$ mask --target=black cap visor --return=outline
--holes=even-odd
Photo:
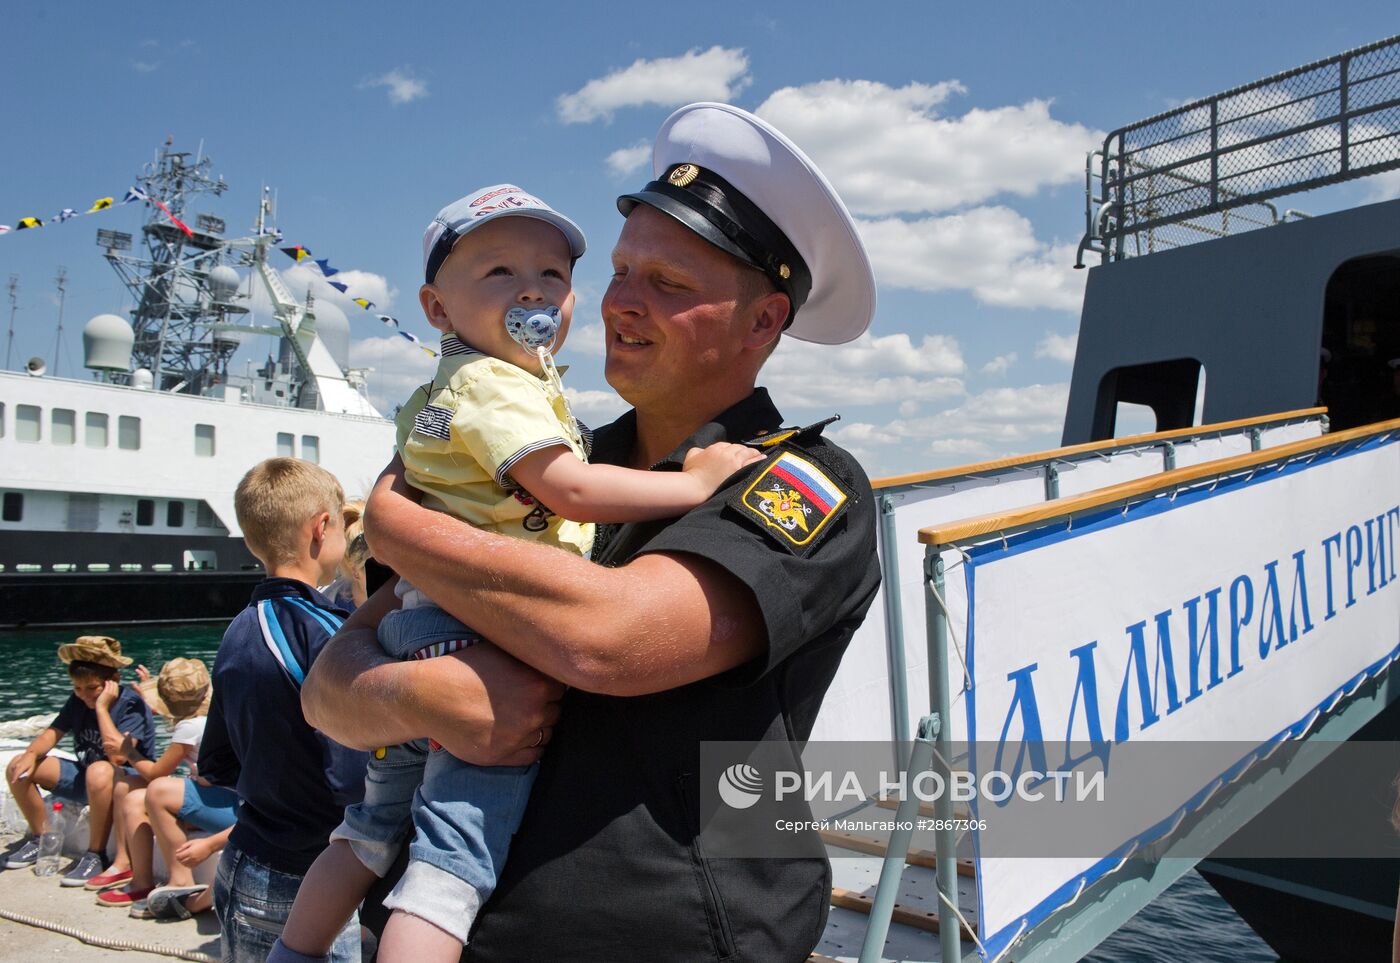
[[[716,173],[691,165],[675,165],[665,179],[654,179],[639,192],[618,197],[618,210],[627,217],[639,202],[669,215],[710,243],[763,273],[789,300],[789,312],[783,327],[788,326],[811,292],[812,279],[805,261],[790,240],[766,214],[731,184]]]
[[[743,249],[693,206],[693,195],[680,191],[674,194],[664,193],[659,189],[651,189],[651,185],[641,191],[617,197],[617,207],[624,217],[628,216],[638,203],[645,204],[671,216],[710,243],[751,266],[762,269]],[[658,188],[665,186],[657,183]]]

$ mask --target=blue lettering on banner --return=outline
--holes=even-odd
[[[1216,587],[1205,593],[1207,612],[1203,630],[1198,632],[1198,608],[1202,596],[1194,597],[1183,603],[1187,613],[1188,631],[1188,680],[1189,690],[1185,702],[1190,702],[1201,694],[1199,670],[1203,644],[1209,639],[1209,683],[1206,689],[1212,689],[1223,681],[1219,673],[1218,598],[1223,589]]]
[[[1309,612],[1304,563],[1305,550],[1301,549],[1293,555],[1295,562],[1294,582],[1290,597],[1290,640],[1296,640],[1299,636],[1297,619],[1298,607],[1301,603],[1303,623],[1302,634],[1306,634],[1314,629]]]
[[[1360,567],[1363,560],[1361,552],[1362,544],[1361,530],[1359,526],[1353,525],[1346,530],[1345,544],[1346,548],[1346,562],[1347,608],[1352,607],[1356,602],[1354,581],[1356,569]],[[1353,547],[1353,534],[1355,538]]]
[[[1136,679],[1142,720],[1139,729],[1144,731],[1158,720],[1158,680],[1165,677],[1166,715],[1175,712],[1181,705],[1177,691],[1170,636],[1170,621],[1171,610],[1156,613],[1154,619],[1156,626],[1156,657],[1150,681],[1147,672],[1145,646],[1146,621],[1130,625],[1126,630],[1130,639],[1129,656],[1119,697],[1115,721],[1115,741],[1127,741],[1130,711],[1129,698],[1129,675]]]
[[[1259,653],[1261,661],[1267,657],[1271,649],[1281,648],[1288,640],[1284,634],[1282,610],[1277,574],[1278,560],[1266,563],[1266,587],[1260,610]],[[1271,610],[1272,618],[1266,616]]]
[[[1244,629],[1258,618],[1257,652],[1260,661],[1316,629],[1310,609],[1306,547],[1293,553],[1287,606],[1279,573],[1281,558],[1262,563],[1262,589],[1257,610],[1255,580],[1248,572],[1211,588],[1181,603],[1186,626],[1185,699],[1181,698],[1171,631],[1174,608],[1151,615],[1153,643],[1149,656],[1148,618],[1125,627],[1127,658],[1116,698],[1112,741],[1105,740],[1100,709],[1095,657],[1100,640],[1083,643],[1067,651],[1076,664],[1076,683],[1070,700],[1063,761],[1055,770],[1072,771],[1091,758],[1099,758],[1106,772],[1112,743],[1123,742],[1245,671],[1240,642]],[[1358,571],[1364,563],[1368,580],[1363,599],[1395,583],[1397,537],[1400,527],[1400,505],[1375,517],[1358,524],[1324,537],[1320,543],[1326,606],[1324,622],[1338,616],[1335,558],[1345,577],[1346,609],[1357,604]],[[1034,674],[1040,663],[1035,661],[1006,675],[1013,688],[994,764],[995,770],[1018,775],[1025,760],[1033,771],[1048,772]],[[1229,673],[1221,678],[1220,621],[1224,608],[1229,622]],[[1002,756],[1008,740],[1020,742],[1014,768],[1003,767]],[[1090,750],[1075,756],[1073,744],[1087,742]],[[1076,720],[1082,720],[1082,730],[1076,734]]]
[[[1325,571],[1327,610],[1324,620],[1331,620],[1336,614],[1334,602],[1332,556],[1327,547],[1332,546],[1336,548],[1338,560],[1341,560],[1341,533],[1338,532],[1326,537],[1322,541]]]

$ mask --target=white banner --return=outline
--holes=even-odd
[[[1098,760],[1066,760],[1066,742],[1212,741],[1265,742],[1285,732],[1299,733],[1342,693],[1395,658],[1400,637],[1400,586],[1395,563],[1400,530],[1400,440],[1394,437],[1170,497],[1163,496],[1076,522],[1068,532],[1064,523],[974,549],[961,571],[966,594],[967,662],[973,685],[964,699],[969,740],[986,743],[1045,741],[1050,769],[1097,768]],[[982,939],[993,956],[1025,925],[1035,924],[1115,865],[1111,858],[1020,859],[980,857],[977,876]],[[1207,784],[1182,786],[1145,804],[1134,832],[1144,834],[1182,809]],[[972,758],[973,773],[993,768],[995,759]],[[1122,843],[1151,840],[1128,833]]]

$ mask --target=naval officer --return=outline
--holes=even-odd
[[[665,121],[653,150],[654,181],[617,201],[625,222],[612,256],[613,278],[601,305],[607,338],[606,378],[633,409],[596,433],[592,459],[641,469],[677,470],[687,449],[720,441],[770,441],[766,459],[736,476],[705,503],[679,519],[601,528],[593,562],[532,543],[488,534],[416,505],[393,470],[382,478],[371,501],[367,529],[375,555],[496,645],[466,649],[450,659],[390,663],[368,627],[393,599],[385,589],[360,610],[319,658],[302,692],[309,720],[337,741],[366,748],[431,735],[457,756],[481,764],[523,764],[547,753],[495,894],[478,917],[466,960],[805,960],[826,921],[830,872],[825,858],[710,858],[698,834],[699,748],[704,741],[805,740],[849,639],[866,614],[878,584],[873,493],[857,461],[814,429],[784,433],[782,417],[756,379],[781,336],[834,345],[865,332],[876,305],[870,264],[845,206],[813,163],[778,131],[741,109],[696,103]]]

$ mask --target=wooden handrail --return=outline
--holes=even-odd
[[[1212,424],[1091,442],[1005,458],[918,473],[893,476],[872,481],[872,488],[879,489],[934,481],[954,477],[992,472],[1031,463],[1049,461],[1119,447],[1127,447],[1234,430],[1266,423],[1288,421],[1325,414],[1326,407],[1315,407]]]
[[[1293,457],[1375,435],[1400,430],[1399,418],[1258,451],[1207,462],[1144,477],[1084,493],[1024,507],[926,527],[919,530],[919,542],[928,545],[945,545],[1010,529],[1019,529],[1033,524],[1071,515],[1140,495],[1154,493],[1198,481]]]

